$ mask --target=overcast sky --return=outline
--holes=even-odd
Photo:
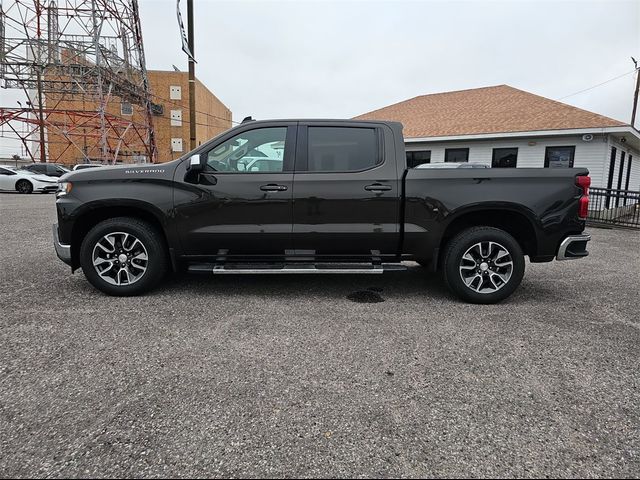
[[[195,0],[197,76],[231,109],[236,122],[249,114],[258,119],[293,117],[317,117],[348,118],[419,95],[502,84],[509,85],[625,121],[630,121],[634,81],[632,55],[640,61],[640,0],[523,1],[349,1],[245,1]],[[172,64],[187,71],[186,55],[182,52],[174,0],[139,0],[147,68],[172,70]],[[0,137],[0,156],[15,153],[21,146],[15,141]],[[14,106],[20,92],[0,89],[0,105]],[[180,2],[186,22],[186,0]],[[619,76],[604,85],[590,88]]]
[[[237,121],[250,114],[259,119],[285,117],[350,117],[418,95],[501,84],[506,84],[557,100],[633,70],[630,55],[640,60],[640,1],[501,1],[497,2],[373,1],[235,1],[195,0],[197,76],[231,109]],[[187,68],[186,57],[181,51],[175,12],[175,0],[139,0],[148,69]],[[635,76],[631,74],[562,101],[629,123]],[[183,17],[186,22],[186,0],[182,0]]]

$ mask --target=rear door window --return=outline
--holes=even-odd
[[[382,163],[382,159],[378,133],[375,128],[309,126],[307,133],[307,140],[308,144],[306,165],[302,164],[299,169],[311,172],[355,172],[370,169]]]

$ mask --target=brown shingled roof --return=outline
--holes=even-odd
[[[403,123],[405,138],[414,138],[529,131],[611,127],[627,125],[622,122],[505,85],[433,94],[420,96],[355,117],[357,119],[398,121]]]

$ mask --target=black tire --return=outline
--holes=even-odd
[[[474,227],[463,231],[450,240],[445,248],[443,260],[443,271],[445,283],[456,296],[468,302],[478,304],[492,304],[503,300],[510,296],[517,288],[521,282],[524,275],[525,265],[524,255],[520,246],[513,236],[502,230],[491,227]],[[490,245],[482,242],[492,242],[499,245],[494,247],[493,252],[497,252],[495,256],[502,254],[500,262],[496,262],[488,248],[485,250],[487,261],[477,260],[471,261],[462,259],[470,250],[480,243],[482,248]],[[463,271],[468,280],[475,277],[470,286],[463,279]],[[472,255],[479,251],[480,256],[484,256],[482,250],[473,249]],[[498,266],[510,262],[511,266],[502,267]],[[502,278],[507,278],[507,282],[502,282]],[[508,256],[504,256],[504,251],[508,252]],[[478,268],[473,267],[475,261]],[[497,289],[492,291],[498,283]]]
[[[169,260],[166,245],[162,234],[156,228],[144,221],[128,217],[117,217],[100,222],[89,231],[82,242],[80,252],[80,264],[87,279],[97,289],[109,295],[116,296],[132,296],[140,294],[154,288],[165,276],[169,269]],[[95,245],[105,237],[105,235],[121,232],[131,235],[139,240],[143,246],[147,257],[145,270],[138,279],[129,284],[117,285],[110,283],[97,272],[93,264],[94,250],[99,251]],[[116,253],[117,245],[113,248]]]
[[[15,188],[18,193],[25,194],[31,194],[33,191],[33,186],[31,182],[27,180],[23,179],[16,182]]]

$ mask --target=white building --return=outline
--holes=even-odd
[[[413,164],[436,162],[477,162],[496,168],[543,168],[584,167],[589,169],[593,187],[640,191],[640,132],[628,124],[600,115],[507,86],[507,85],[420,96],[356,117],[360,119],[395,120],[403,123],[408,163]]]

